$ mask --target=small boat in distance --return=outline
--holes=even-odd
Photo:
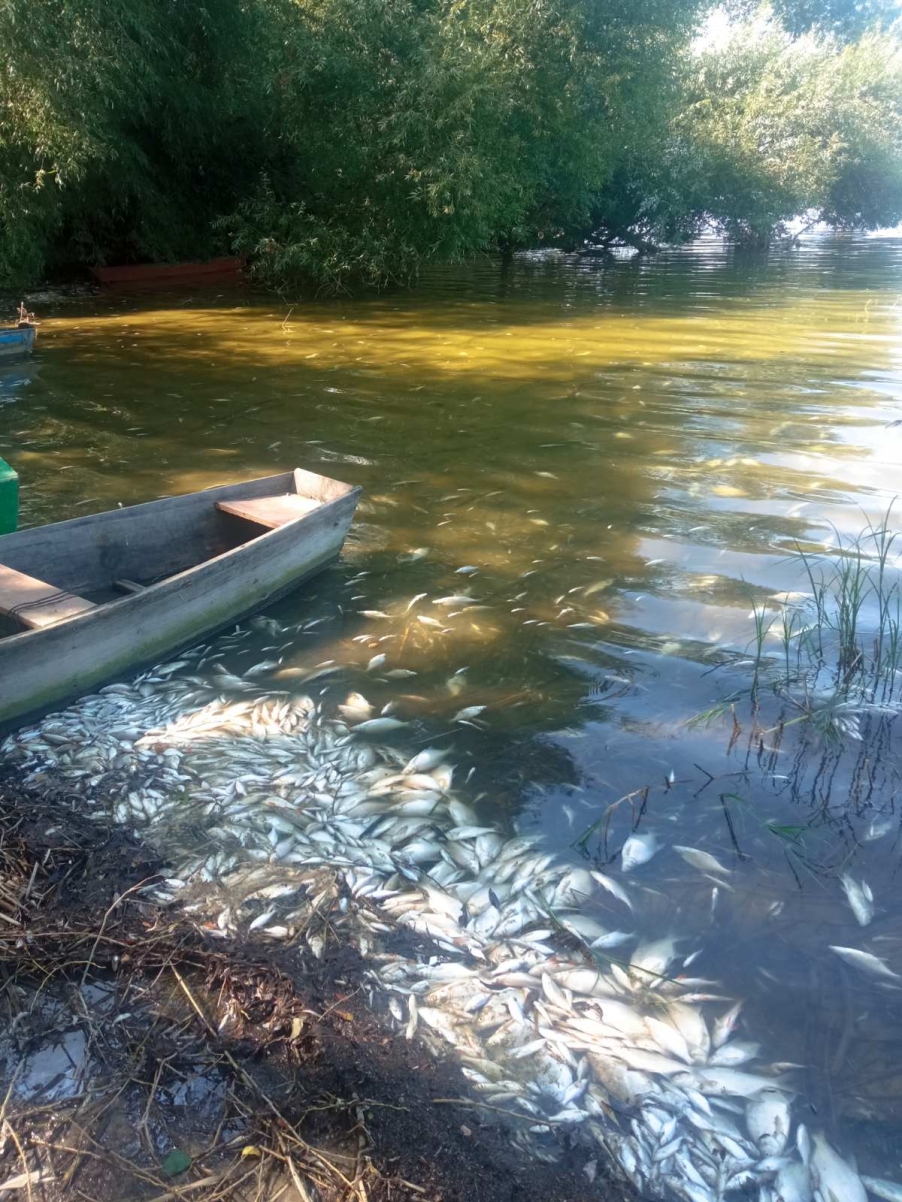
[[[89,269],[96,280],[103,285],[165,287],[191,285],[210,279],[218,281],[239,276],[246,260],[240,257],[219,257],[211,260],[165,264],[131,264],[116,266],[97,266]]]
[[[7,724],[90,691],[102,683],[151,664],[252,613],[290,591],[338,558],[355,511],[361,489],[300,469],[280,474],[105,512],[0,536],[0,723]]]
[[[36,334],[36,324],[34,320],[34,314],[27,312],[24,304],[20,304],[18,312],[18,320],[15,326],[7,328],[0,328],[0,365],[23,358],[31,354],[34,345]]]

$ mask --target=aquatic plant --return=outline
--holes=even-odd
[[[869,521],[857,535],[848,537],[833,528],[836,546],[832,553],[820,552],[799,545],[794,558],[808,587],[807,591],[776,596],[767,605],[752,600],[753,637],[747,650],[753,655],[750,684],[689,719],[688,726],[706,725],[721,717],[745,697],[759,710],[764,688],[790,708],[778,721],[784,727],[806,722],[826,740],[863,737],[862,723],[868,716],[893,717],[902,711],[899,687],[902,670],[902,592],[894,549],[898,535],[891,530],[892,503],[877,527]],[[781,655],[768,654],[767,643],[778,639]]]

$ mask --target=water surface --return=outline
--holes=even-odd
[[[301,465],[362,486],[365,493],[343,563],[274,611],[281,620],[324,619],[275,655],[288,667],[339,667],[316,686],[334,703],[353,688],[415,723],[405,742],[449,742],[486,817],[545,835],[551,847],[613,865],[629,829],[654,830],[664,847],[633,875],[641,933],[692,932],[701,953],[694,967],[747,1001],[746,1026],[772,1059],[796,1063],[814,1126],[825,1126],[865,1167],[892,1177],[901,1171],[897,1136],[902,1110],[901,993],[847,967],[828,945],[868,949],[901,973],[898,818],[881,838],[865,839],[874,816],[895,815],[900,761],[893,715],[864,717],[860,739],[819,728],[804,705],[763,689],[757,709],[747,693],[754,673],[756,614],[780,615],[776,595],[809,589],[797,551],[836,559],[841,542],[882,518],[902,483],[902,239],[827,237],[765,259],[736,256],[713,241],[644,262],[535,257],[430,273],[412,293],[288,304],[246,293],[47,299],[34,363],[0,380],[0,452],[22,475],[22,523],[35,524]],[[838,883],[841,871],[870,883],[877,906],[872,924],[859,927]],[[702,846],[732,870],[724,882],[688,867],[671,844]],[[262,632],[233,667],[275,654]],[[486,706],[470,726],[452,721],[467,706]],[[783,653],[774,628],[763,649],[777,660]],[[726,708],[706,723],[689,720],[726,700]],[[887,560],[888,579],[899,573],[896,547]]]

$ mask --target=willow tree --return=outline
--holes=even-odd
[[[34,276],[49,263],[104,261],[106,257],[168,258],[203,252],[212,243],[212,221],[223,199],[255,176],[263,86],[253,70],[249,47],[266,32],[255,8],[236,0],[206,0],[189,4],[165,0],[3,0],[0,4],[0,279],[15,280]]]
[[[782,17],[740,32],[727,47],[699,54],[690,49],[710,0],[435,0],[0,0],[0,282],[32,278],[46,268],[113,260],[198,257],[228,245],[249,253],[260,278],[278,285],[304,280],[332,287],[412,278],[423,262],[455,260],[486,249],[541,245],[578,246],[588,238],[645,245],[688,237],[708,223],[735,237],[764,241],[796,214],[807,211],[837,224],[876,225],[899,214],[900,84],[898,44],[891,31],[855,36],[862,20],[879,25],[891,0],[773,0]]]
[[[511,0],[296,0],[286,30],[284,58],[272,73],[278,81],[281,152],[256,191],[227,223],[238,246],[254,255],[258,273],[274,282],[302,276],[336,286],[356,278],[374,282],[410,277],[425,260],[452,260],[485,249],[558,241],[585,225],[596,189],[665,117],[676,58],[696,27],[701,0],[543,0],[531,5]]]
[[[785,231],[788,221],[801,215],[839,227],[878,228],[902,220],[902,44],[892,35],[869,34],[858,41],[838,46],[832,39],[794,38],[775,28],[752,39],[741,29],[726,48],[701,58],[688,104],[676,124],[682,139],[693,147],[701,200],[714,225],[740,240],[760,242]]]
[[[686,239],[711,228],[741,243],[761,245],[788,234],[794,218],[845,228],[876,229],[902,220],[902,43],[893,31],[870,33],[849,42],[814,32],[795,38],[769,14],[735,28],[728,42],[684,57],[678,103],[673,104],[668,121],[656,127],[657,146],[648,138],[635,160],[598,191],[584,239],[593,243],[630,242],[650,245]]]
[[[794,37],[813,32],[821,36],[829,36],[842,40],[856,40],[866,33],[886,30],[899,19],[900,9],[897,0],[726,0],[724,8],[745,22],[759,15],[772,15],[786,32]]]

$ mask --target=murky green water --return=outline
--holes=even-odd
[[[891,715],[865,716],[860,739],[822,728],[807,701],[762,690],[757,711],[747,693],[753,675],[755,611],[779,616],[775,594],[809,589],[795,549],[835,556],[839,541],[880,520],[902,482],[902,239],[824,239],[767,260],[736,258],[713,243],[637,264],[535,258],[431,274],[415,293],[289,306],[243,294],[111,297],[32,303],[44,322],[34,363],[0,377],[0,453],[22,474],[22,521],[34,524],[300,465],[364,486],[365,494],[342,565],[279,608],[279,617],[325,619],[284,652],[283,666],[340,666],[321,686],[334,702],[353,688],[415,722],[413,741],[449,740],[484,812],[606,863],[635,824],[658,835],[664,848],[635,874],[643,933],[697,932],[697,971],[747,1000],[747,1024],[772,1057],[805,1066],[796,1077],[823,1124],[879,1172],[898,1175],[902,1085],[901,992],[845,965],[828,945],[867,949],[902,973],[897,731]],[[837,878],[844,869],[872,887],[877,913],[866,929],[856,923]],[[719,886],[673,853],[672,843],[704,847],[732,870]],[[686,721],[735,695],[734,707],[705,724]],[[454,714],[467,705],[486,706],[473,726],[451,725]],[[866,839],[874,815],[894,817],[882,838]],[[764,647],[777,661],[784,653],[774,628]],[[887,558],[887,580],[897,577],[899,545]],[[382,672],[365,671],[372,655],[387,654]],[[435,604],[458,593],[477,603]]]

